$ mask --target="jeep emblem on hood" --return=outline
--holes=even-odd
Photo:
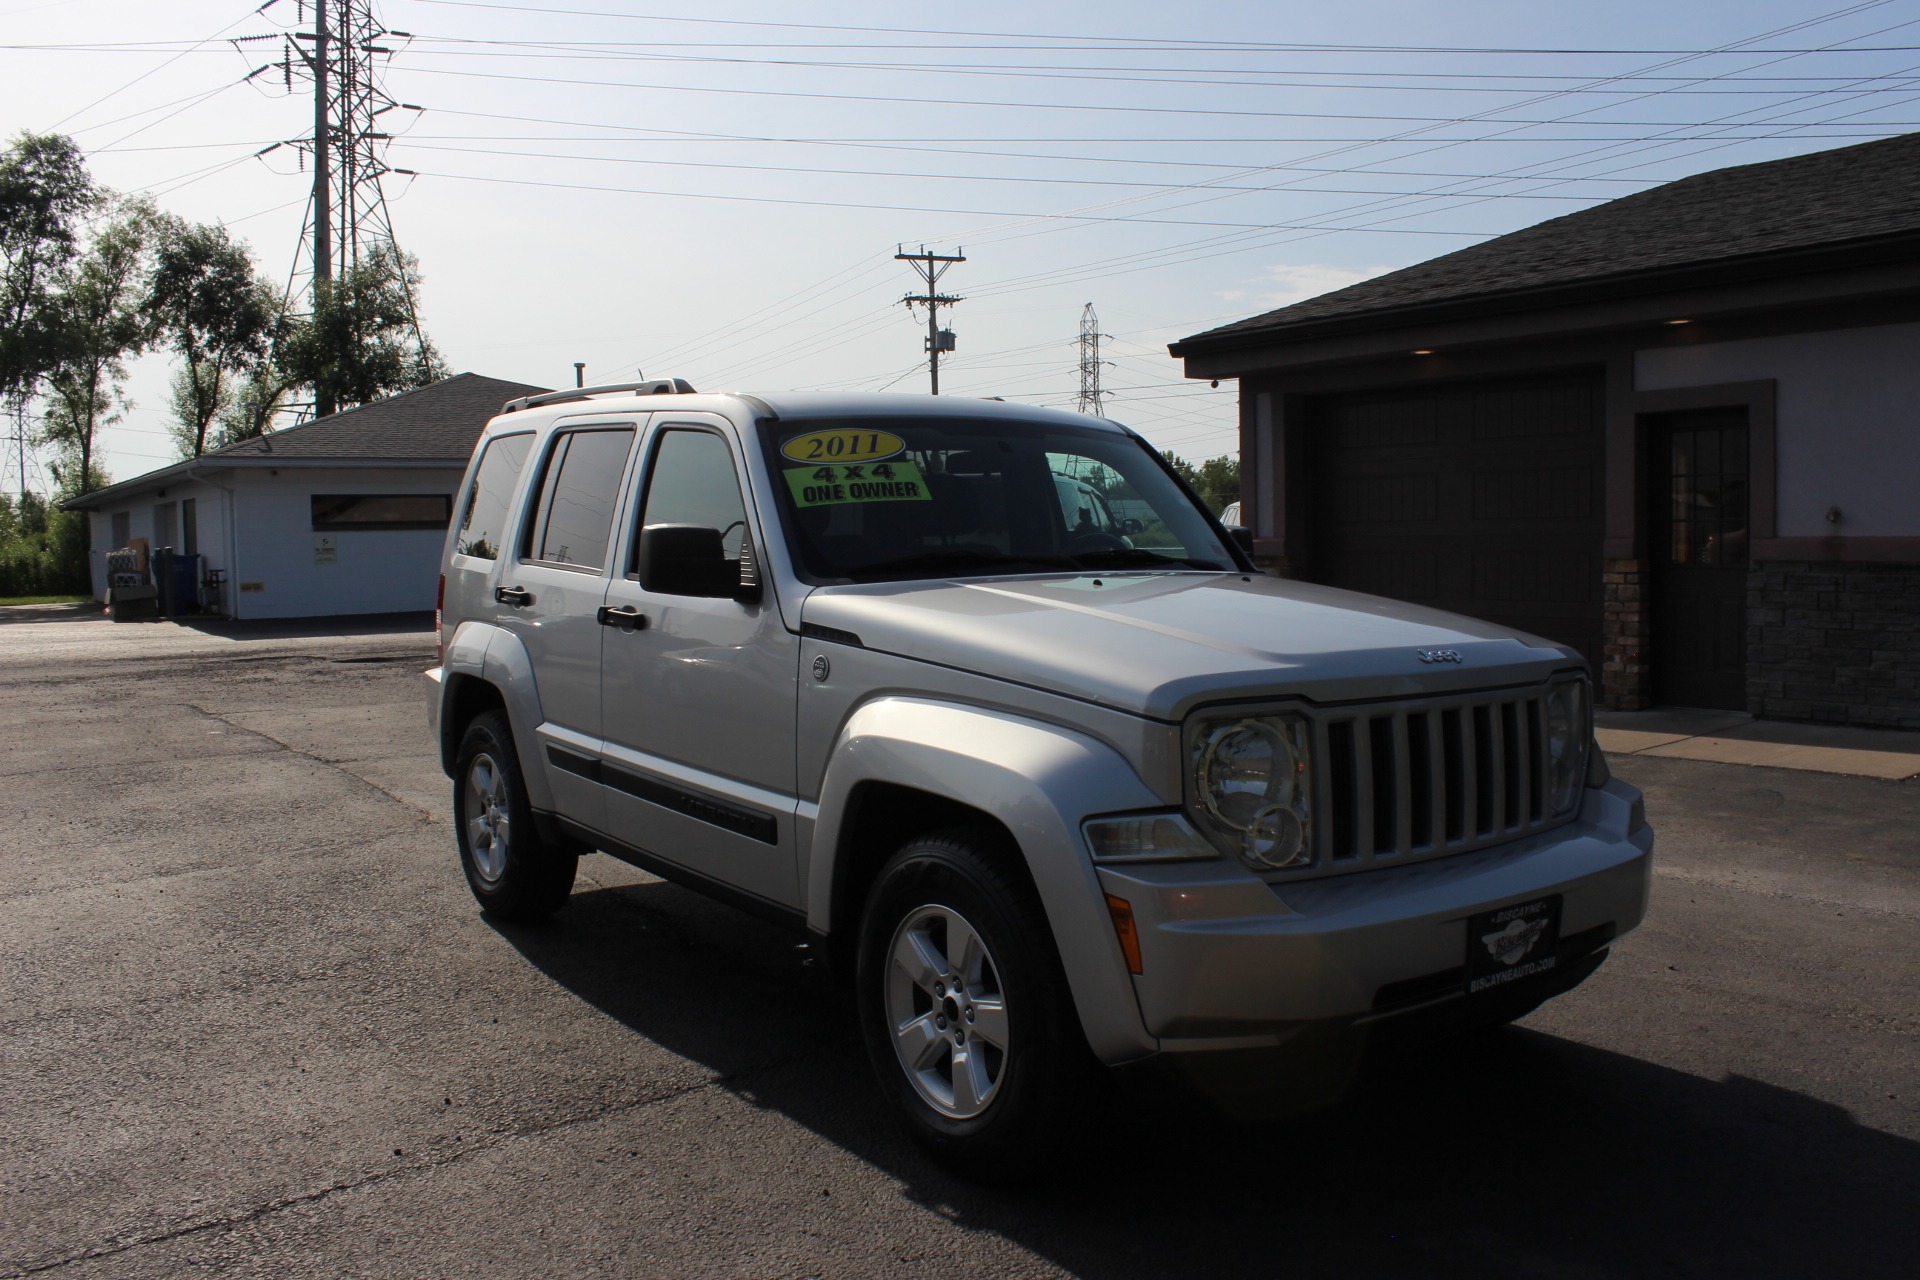
[[[1420,661],[1427,664],[1448,663],[1462,663],[1462,657],[1458,650],[1450,649],[1417,649],[1416,653]]]

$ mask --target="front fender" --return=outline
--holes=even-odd
[[[1079,828],[1083,818],[1091,814],[1164,807],[1120,754],[1089,736],[999,712],[909,697],[890,697],[869,702],[849,716],[828,760],[807,875],[809,929],[822,935],[836,926],[858,928],[858,922],[831,919],[835,884],[850,799],[862,783],[885,782],[926,792],[988,813],[1006,827],[1018,844],[1039,893],[1088,1042],[1099,1058],[1113,1064],[1147,1055],[1158,1047],[1144,1029],[1133,987]]]

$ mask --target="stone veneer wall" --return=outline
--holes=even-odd
[[[1269,575],[1290,580],[1296,576],[1287,557],[1255,554],[1251,557],[1257,568]]]
[[[1758,716],[1920,730],[1920,564],[1770,562],[1753,566],[1748,575],[1748,711]]]
[[[1608,559],[1603,561],[1603,653],[1598,696],[1599,705],[1614,710],[1638,710],[1650,705],[1650,680],[1647,651],[1651,643],[1647,608],[1648,566],[1644,560]]]

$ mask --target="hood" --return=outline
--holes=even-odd
[[[1319,703],[1412,696],[1536,681],[1584,662],[1575,650],[1499,626],[1415,605],[1259,575],[1107,573],[1062,577],[898,582],[821,587],[810,593],[802,606],[802,625],[853,633],[864,647],[1035,687],[1172,723],[1204,703],[1295,695]],[[1449,650],[1460,659],[1422,660],[1420,650]]]

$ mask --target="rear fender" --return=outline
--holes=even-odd
[[[451,777],[465,726],[449,712],[463,680],[479,680],[489,685],[500,695],[510,722],[529,798],[535,810],[552,811],[553,799],[544,763],[539,757],[536,730],[544,720],[529,658],[518,637],[486,622],[463,622],[448,641],[442,666],[441,696],[443,703],[438,720],[443,766]]]
[[[1044,906],[1088,1044],[1102,1060],[1113,1064],[1152,1053],[1158,1046],[1145,1032],[1130,978],[1091,862],[1084,850],[1080,822],[1090,814],[1165,807],[1116,751],[1089,736],[999,712],[902,696],[869,701],[848,719],[828,761],[806,878],[809,930],[817,934],[860,927],[857,918],[833,920],[837,877],[850,873],[851,832],[845,829],[851,798],[862,783],[883,782],[925,792],[986,813],[1003,825],[1016,841]]]

